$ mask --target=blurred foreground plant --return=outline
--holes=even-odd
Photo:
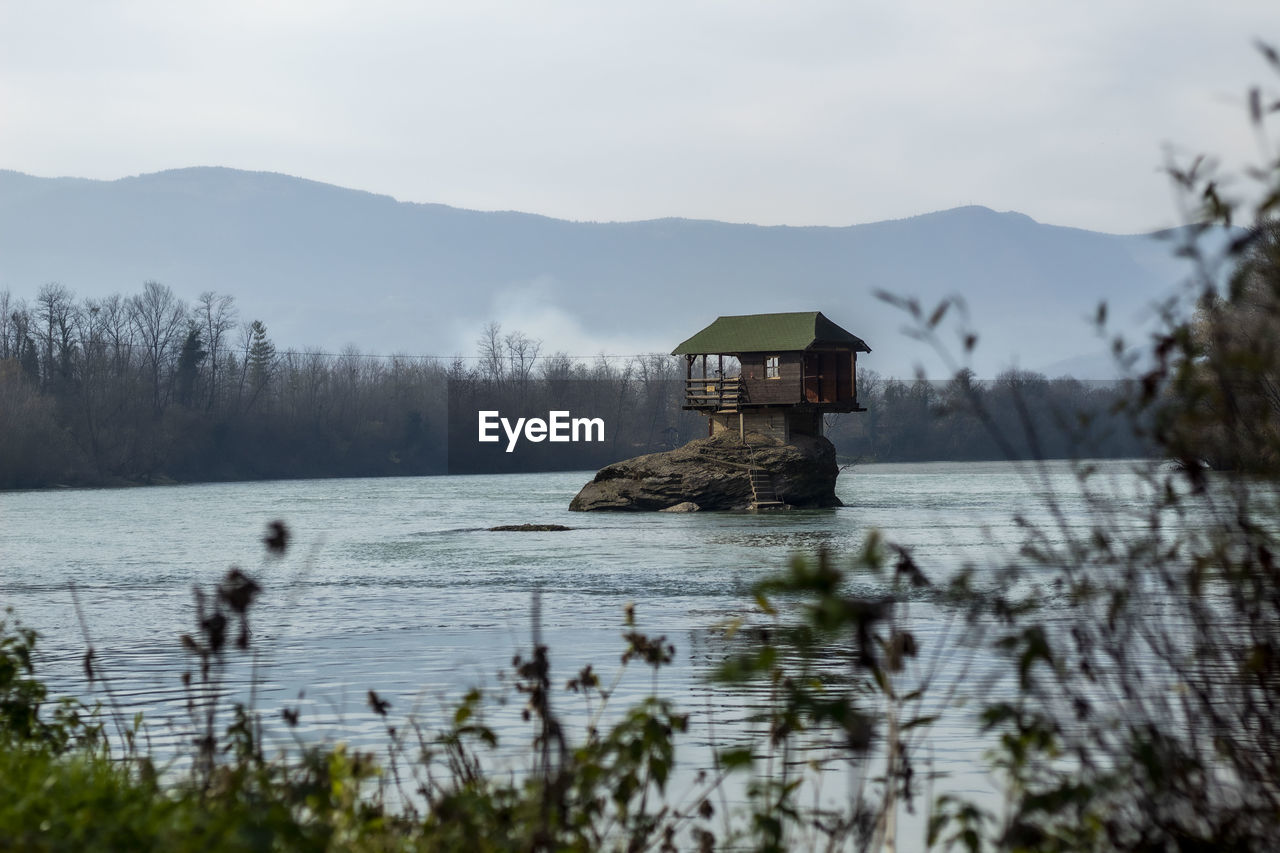
[[[1280,97],[1255,89],[1249,94],[1250,113],[1266,162],[1247,172],[1255,187],[1252,203],[1228,197],[1227,183],[1205,159],[1169,168],[1176,183],[1194,202],[1193,223],[1179,232],[1179,251],[1195,268],[1188,299],[1168,301],[1146,370],[1132,379],[1129,407],[1137,429],[1148,429],[1164,460],[1135,464],[1135,481],[1118,490],[1086,462],[1077,467],[1080,494],[1092,511],[1086,525],[1065,513],[1052,493],[1045,498],[1046,523],[1019,518],[1026,535],[1017,559],[1004,568],[1001,583],[1018,613],[1000,632],[995,648],[1006,657],[1007,691],[982,711],[981,726],[998,737],[991,757],[1005,784],[1006,812],[998,819],[953,796],[937,802],[931,833],[972,849],[1033,850],[1259,850],[1280,848],[1280,427],[1280,242],[1280,158],[1266,132],[1266,120],[1280,110]],[[938,342],[933,316],[915,310],[921,337]],[[1280,73],[1277,52],[1262,45],[1264,58]],[[1033,463],[1026,472],[1033,481],[1043,474]]]
[[[786,573],[757,583],[754,593],[758,608],[771,622],[744,628],[740,620],[728,625],[728,634],[744,633],[740,651],[728,657],[715,675],[723,683],[738,685],[763,682],[766,691],[753,719],[762,729],[760,737],[751,743],[722,750],[717,759],[727,769],[746,773],[751,819],[746,833],[754,849],[773,851],[789,849],[896,849],[898,809],[913,811],[922,780],[917,749],[939,710],[952,700],[969,661],[961,655],[948,661],[946,682],[938,684],[940,657],[925,656],[910,628],[909,607],[915,594],[935,592],[907,550],[899,548],[886,585],[874,594],[851,593],[848,575],[825,550],[811,560],[795,557]],[[883,581],[888,560],[881,538],[872,531],[853,568]],[[843,795],[804,806],[801,799],[819,791],[833,768],[846,768],[852,781]],[[953,589],[967,589],[966,574],[954,580]]]

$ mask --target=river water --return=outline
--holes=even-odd
[[[1069,525],[1090,520],[1069,464],[933,463],[856,466],[838,478],[842,509],[767,513],[571,514],[566,505],[591,473],[263,482],[100,490],[59,490],[0,494],[0,602],[42,635],[37,664],[54,691],[101,700],[129,715],[143,710],[154,745],[188,742],[191,730],[180,675],[193,667],[178,641],[196,623],[192,587],[211,588],[233,564],[258,580],[265,590],[252,615],[253,645],[259,652],[257,705],[266,716],[268,740],[325,739],[374,744],[386,735],[365,698],[371,688],[391,703],[391,715],[435,724],[470,685],[496,686],[513,653],[529,650],[534,593],[540,596],[540,627],[559,683],[589,661],[607,676],[618,668],[624,607],[634,603],[640,629],[665,636],[678,648],[674,665],[659,676],[659,688],[693,714],[690,741],[704,748],[712,742],[711,721],[724,733],[745,725],[744,694],[706,686],[703,676],[720,655],[713,627],[750,610],[752,582],[785,567],[790,556],[825,549],[852,556],[874,528],[910,549],[924,571],[941,580],[967,562],[982,570],[1012,555],[1022,535],[1014,516],[1047,517],[1045,497],[1055,496]],[[990,792],[968,711],[956,704],[930,737],[930,766],[961,791]],[[952,641],[942,633],[954,621],[927,607],[914,610],[915,629],[925,651]],[[268,558],[261,542],[268,521],[284,520],[294,536],[282,559]],[[651,677],[634,664],[616,696],[619,704],[647,693]],[[1097,463],[1121,495],[1129,491],[1131,462]],[[89,643],[112,692],[87,682],[80,661]],[[523,523],[563,524],[574,529],[560,532],[490,532],[490,526]],[[495,714],[504,735],[524,737],[517,714]],[[301,725],[287,733],[277,716],[283,706],[301,709]],[[883,592],[889,580],[866,575],[852,581],[869,593]],[[957,655],[938,662],[982,689]],[[248,672],[233,660],[231,689],[243,688]]]

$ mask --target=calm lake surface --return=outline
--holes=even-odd
[[[377,743],[384,728],[365,703],[370,688],[391,701],[392,717],[413,714],[431,726],[444,719],[444,708],[472,685],[497,686],[496,673],[530,645],[532,600],[540,593],[542,630],[560,684],[590,661],[608,677],[618,666],[624,606],[634,602],[640,630],[665,635],[677,646],[677,664],[660,676],[660,687],[694,715],[689,740],[707,748],[709,720],[723,733],[744,725],[749,696],[705,685],[701,678],[722,650],[710,628],[750,609],[750,584],[785,566],[790,555],[826,548],[853,555],[873,528],[909,548],[925,572],[940,581],[967,561],[986,567],[1012,553],[1021,538],[1014,516],[1045,517],[1044,496],[1055,494],[1069,523],[1089,523],[1069,464],[935,463],[856,466],[843,471],[837,487],[844,509],[771,513],[571,514],[566,505],[591,473],[275,482],[0,494],[0,602],[42,635],[37,664],[54,691],[108,701],[83,675],[80,662],[87,642],[71,600],[74,585],[99,665],[128,714],[142,709],[157,744],[190,737],[180,673],[193,667],[178,638],[194,629],[193,585],[209,589],[235,564],[260,581],[266,592],[252,614],[253,643],[260,651],[258,704],[270,721],[267,737],[292,742],[277,715],[283,706],[302,708],[302,737]],[[991,790],[979,765],[985,745],[968,740],[968,712],[955,703],[930,739],[930,761],[961,790]],[[950,620],[925,606],[912,609],[916,632],[926,651],[941,643]],[[268,521],[283,519],[295,536],[288,556],[268,560],[260,543]],[[1131,462],[1097,463],[1119,493],[1132,492]],[[621,684],[619,705],[648,691],[650,678],[637,665]],[[550,522],[575,528],[566,532],[489,532],[488,526]],[[889,580],[868,576],[854,581],[869,592],[883,591]],[[245,667],[233,662],[232,687],[248,681]],[[516,733],[519,716],[509,713],[496,720]],[[982,690],[981,666],[963,678]]]

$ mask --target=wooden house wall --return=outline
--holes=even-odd
[[[805,353],[804,374],[804,400],[811,403],[850,403],[856,401],[856,353],[846,350],[816,350]]]
[[[799,435],[805,435],[819,437],[823,435],[823,423],[820,411],[813,409],[773,409],[745,411],[741,413],[710,414],[708,434],[713,436],[725,432],[759,433],[785,442]]]
[[[839,374],[838,383],[838,398],[842,401],[856,401],[856,352],[836,354],[841,361],[842,367]]]
[[[802,401],[801,384],[803,365],[801,352],[785,352],[781,353],[738,353],[748,404],[753,405],[794,404]],[[774,355],[779,356],[779,377],[775,379],[766,379],[766,359]]]

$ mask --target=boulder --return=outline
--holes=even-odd
[[[658,511],[668,513],[682,513],[697,512],[701,509],[698,504],[689,501],[685,501],[665,508]]]
[[[794,507],[831,507],[841,505],[833,490],[838,472],[834,447],[826,438],[798,436],[788,443],[761,434],[749,433],[743,439],[731,430],[707,439],[695,440],[675,450],[645,455],[606,466],[573,498],[569,509],[577,511],[613,510],[634,511],[662,511],[690,501],[703,510],[729,510],[749,508],[753,495],[748,472],[753,468],[766,473],[777,500]]]

